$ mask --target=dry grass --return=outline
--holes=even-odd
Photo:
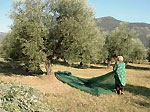
[[[120,96],[120,95],[113,94],[109,95],[102,95],[99,97],[94,96],[71,87],[59,81],[54,76],[48,76],[44,75],[40,76],[24,76],[16,75],[12,74],[11,76],[7,76],[2,73],[1,74],[0,80],[7,81],[14,81],[19,82],[30,85],[46,93],[46,96],[43,102],[48,103],[50,110],[47,112],[150,112],[150,70],[132,69],[127,69],[127,85],[125,89],[125,94]],[[53,65],[53,72],[60,70],[61,71],[68,71],[72,72],[72,74],[76,76],[85,78],[89,78],[97,76],[102,75],[111,71],[112,71],[112,67],[111,69],[105,69],[105,66],[99,65],[99,69],[91,68],[85,69],[81,69],[70,67],[59,65]],[[150,68],[150,65],[146,65],[130,64],[131,66],[142,67]]]

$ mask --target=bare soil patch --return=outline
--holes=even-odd
[[[17,75],[5,76],[1,74],[1,76],[0,80],[7,82],[11,81],[14,82],[14,81],[17,82],[29,85],[36,88],[45,93],[64,93],[70,91],[72,88],[69,86],[61,82],[56,78],[54,74],[50,76],[45,75],[37,76],[19,76]]]

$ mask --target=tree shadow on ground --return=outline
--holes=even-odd
[[[126,65],[126,69],[130,69],[141,70],[150,71],[150,68],[146,67],[139,67],[130,65]]]
[[[60,61],[54,61],[53,64],[63,65],[63,66],[76,68],[79,69],[89,69],[87,68],[96,69],[106,69],[108,67],[101,67],[94,65],[96,66],[92,65],[89,65],[91,66],[85,65],[81,66],[80,64],[73,64],[75,63],[70,64],[66,62]]]
[[[0,61],[0,73],[3,73],[4,75],[11,76],[13,74],[17,75],[30,76],[34,76],[41,75],[44,73],[42,71],[32,72],[27,72],[24,67],[24,66],[19,63],[21,62],[11,61],[4,61],[6,62]]]
[[[148,88],[141,86],[136,86],[129,84],[127,84],[125,88],[125,90],[135,95],[140,95],[144,96],[148,98],[150,98],[150,88]]]

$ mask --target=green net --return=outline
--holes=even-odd
[[[63,71],[64,72],[59,71],[57,72],[55,72],[55,74],[56,78],[63,82],[64,83],[65,83],[80,90],[91,94],[94,95],[98,96],[102,94],[112,94],[114,93],[115,85],[114,72],[110,72],[106,74],[101,76],[88,79],[80,78],[72,75],[71,72]]]

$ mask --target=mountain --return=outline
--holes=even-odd
[[[129,29],[134,29],[137,35],[138,35],[137,38],[139,38],[141,40],[145,47],[147,47],[149,43],[148,44],[148,40],[147,36],[149,35],[150,37],[150,24],[144,23],[129,23]],[[125,21],[118,20],[112,17],[108,16],[108,17],[97,18],[95,19],[97,26],[101,28],[101,31],[107,31],[109,32],[113,30],[117,27],[120,26],[120,22],[124,22]]]

